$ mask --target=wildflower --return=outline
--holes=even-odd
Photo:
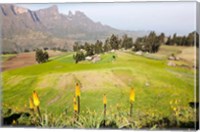
[[[173,101],[171,99],[170,104],[171,106],[173,102]]]
[[[33,102],[34,106],[36,106],[40,119],[42,119],[42,118],[39,106],[40,103],[38,95],[35,90],[34,92],[33,90]]]
[[[33,90],[33,102],[35,106],[39,106],[40,103],[38,95],[35,90],[34,92]]]
[[[74,111],[77,112],[78,110],[78,106],[76,102],[74,102]]]
[[[133,88],[131,88],[130,95],[130,117],[132,117],[133,103],[135,100],[135,93]]]
[[[78,108],[78,115],[80,112],[80,87],[78,83],[76,83],[75,92],[76,98],[77,96]]]
[[[75,104],[76,100],[76,96],[74,96],[73,101]]]
[[[76,97],[80,96],[80,87],[78,83],[76,83],[76,90],[75,94],[76,92]]]
[[[29,107],[30,109],[34,109],[34,105],[33,100],[31,97],[29,100]]]
[[[176,98],[175,103],[176,105],[178,102]]]
[[[131,103],[135,101],[135,93],[133,88],[131,88],[130,95],[130,101]]]
[[[17,124],[16,120],[13,120],[12,123],[12,125],[16,125]]]
[[[178,109],[175,107],[172,109],[175,111]]]
[[[105,93],[103,99],[103,104],[106,105],[107,103],[107,99]]]

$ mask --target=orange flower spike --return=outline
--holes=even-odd
[[[78,83],[76,83],[76,90],[75,88],[76,92],[75,90],[76,97],[80,96],[80,87]]]
[[[31,97],[29,100],[29,107],[30,109],[34,109],[34,105],[33,100]]]
[[[40,103],[38,95],[35,90],[34,92],[33,90],[33,102],[35,106],[39,106]]]
[[[135,92],[133,88],[131,88],[130,95],[130,102],[134,102],[135,100]]]
[[[78,112],[76,111],[78,111],[78,106],[76,102],[74,102],[74,111]]]
[[[103,99],[103,104],[106,105],[107,103],[107,99],[105,93]]]
[[[76,102],[76,96],[74,96],[73,101],[75,104]]]

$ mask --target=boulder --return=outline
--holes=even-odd
[[[142,51],[138,51],[134,54],[138,55],[142,55],[143,52]]]
[[[171,66],[175,67],[176,65],[173,61],[169,61],[167,65],[170,66]]]

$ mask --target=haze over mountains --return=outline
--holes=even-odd
[[[25,49],[32,50],[36,48],[44,47],[53,48],[59,48],[64,49],[71,50],[73,45],[75,41],[85,42],[86,41],[96,41],[97,39],[101,40],[105,39],[112,34],[116,34],[120,36],[126,33],[127,34],[132,37],[135,38],[139,36],[143,36],[147,32],[143,32],[125,31],[116,29],[106,25],[104,25],[99,22],[95,22],[86,16],[83,12],[77,11],[74,14],[70,12],[67,15],[59,13],[58,8],[56,5],[45,9],[41,9],[36,11],[34,11],[11,4],[1,4],[0,7],[1,8],[0,13],[2,22],[1,26],[2,34],[2,42],[3,42],[2,46],[3,52],[8,52],[12,51],[21,52],[25,50]]]

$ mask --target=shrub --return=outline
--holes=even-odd
[[[36,61],[39,63],[43,63],[48,61],[49,56],[47,52],[45,51],[44,53],[43,50],[39,49],[37,49],[36,52]]]
[[[78,51],[73,57],[76,63],[78,63],[80,61],[85,60],[85,56],[83,52],[82,51]]]

